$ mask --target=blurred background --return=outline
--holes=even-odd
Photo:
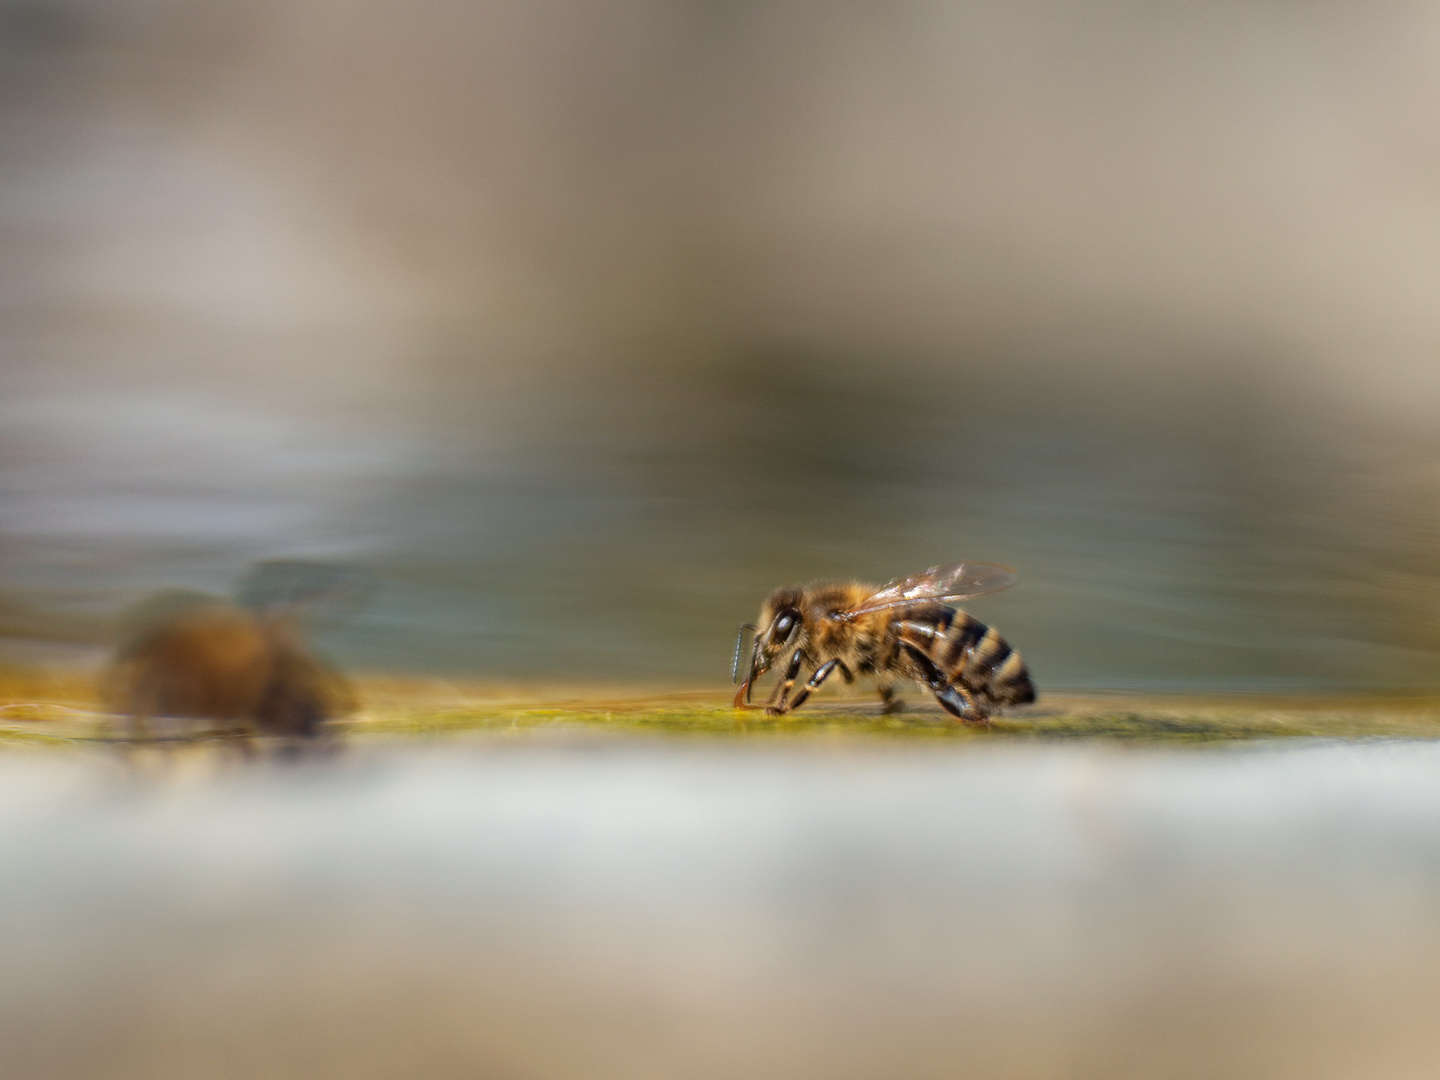
[[[421,1080],[873,1079],[936,1080],[1429,1080],[1440,1044],[1440,1001],[1432,989],[1440,950],[1440,749],[1434,742],[1259,745],[1189,750],[978,740],[964,753],[895,744],[657,743],[492,742],[356,748],[343,765],[181,774],[158,786],[110,761],[76,755],[0,756],[0,1028],[7,1074],[31,1080]]]
[[[1021,585],[972,604],[1024,652],[1040,689],[1309,690],[1440,686],[1440,6],[1394,0],[852,2],[848,0],[407,0],[0,0],[0,674],[7,665],[99,665],[137,601],[235,592],[253,567],[352,566],[369,603],[319,637],[344,672],[722,688],[735,628],[774,586],[832,575],[879,580],[966,558],[1016,565]],[[1195,749],[968,740],[651,741],[587,735],[556,728],[432,746],[357,739],[340,755],[230,769],[222,751],[122,758],[94,747],[0,759],[0,1047],[26,1078],[710,1078],[1431,1078],[1440,1030],[1440,752],[1433,742],[1369,740]]]
[[[1419,3],[843,2],[712,0],[363,4],[329,0],[0,0],[0,659],[92,663],[121,609],[158,586],[228,591],[259,558],[327,559],[367,566],[378,582],[372,604],[324,642],[350,668],[491,676],[723,683],[733,630],[775,585],[833,575],[877,580],[968,557],[1017,565],[1022,585],[972,606],[1025,652],[1040,687],[1302,688],[1435,685],[1440,646],[1440,123],[1440,10]]]

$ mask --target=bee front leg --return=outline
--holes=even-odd
[[[794,709],[803,704],[811,692],[819,688],[833,671],[838,668],[847,681],[852,681],[853,677],[846,666],[838,658],[831,660],[819,667],[794,699],[789,708]]]
[[[790,710],[785,702],[805,660],[805,655],[802,649],[796,649],[791,658],[780,681],[777,686],[771,702],[766,707],[765,712],[770,715],[782,715]]]

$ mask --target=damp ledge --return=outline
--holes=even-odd
[[[356,710],[331,724],[333,733],[349,739],[430,739],[471,735],[518,736],[571,732],[621,737],[638,735],[744,739],[853,738],[879,740],[1009,740],[1093,739],[1177,743],[1289,738],[1440,738],[1440,692],[1399,694],[1378,692],[1315,695],[1093,692],[1044,694],[1037,704],[994,717],[988,728],[956,723],[917,691],[906,695],[904,712],[883,716],[873,696],[824,695],[785,717],[771,717],[758,710],[734,710],[729,689],[717,688],[554,686],[360,677],[355,682]],[[41,749],[110,742],[125,734],[119,719],[106,711],[97,680],[86,675],[12,671],[0,676],[0,747]],[[173,730],[175,742],[206,741],[205,725],[193,722]]]

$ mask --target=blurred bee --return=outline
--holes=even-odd
[[[892,581],[879,589],[857,582],[816,583],[802,588],[779,588],[764,601],[757,626],[745,623],[737,637],[731,680],[738,680],[747,632],[755,634],[747,669],[734,697],[735,708],[750,707],[751,686],[788,652],[782,676],[764,709],[778,716],[800,706],[837,669],[848,684],[860,675],[875,678],[886,713],[898,708],[894,684],[911,679],[928,688],[947,712],[964,721],[985,723],[995,707],[1032,702],[1037,697],[1024,661],[995,630],[946,604],[994,592],[1014,584],[1017,575],[1006,567],[980,562],[961,562]],[[792,701],[788,697],[795,683],[807,671],[812,673]]]
[[[351,708],[352,700],[346,681],[307,646],[300,625],[300,612],[346,601],[359,593],[354,576],[343,568],[279,561],[260,564],[245,582],[235,603],[191,592],[161,592],[134,611],[108,681],[118,711],[128,716],[131,740],[148,739],[151,720],[167,719],[209,720],[217,724],[221,734],[246,746],[255,734],[309,740],[321,734],[326,721]]]

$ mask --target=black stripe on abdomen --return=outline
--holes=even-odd
[[[998,702],[1005,704],[1021,704],[1035,701],[1035,691],[1026,665],[1018,652],[1012,650],[1004,662],[995,667],[990,681],[989,694]]]
[[[937,650],[942,667],[948,672],[953,673],[966,665],[966,653],[976,645],[989,631],[989,627],[964,612],[957,612],[954,621],[946,633],[943,646]]]
[[[988,681],[988,676],[1012,651],[1007,642],[992,628],[987,628],[986,632],[974,648],[965,666],[966,674],[982,682]]]

